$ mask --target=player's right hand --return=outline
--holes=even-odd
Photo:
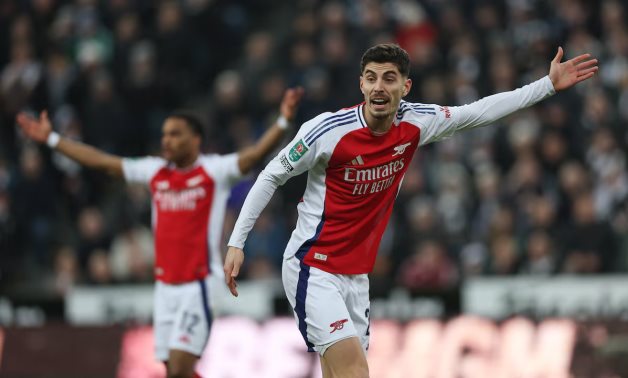
[[[237,285],[235,278],[239,275],[240,268],[243,263],[244,259],[244,253],[242,249],[235,247],[229,247],[225,259],[224,267],[225,279],[226,283],[230,290],[232,294],[236,297],[238,296]]]
[[[296,87],[294,88],[290,88],[285,91],[280,106],[280,112],[289,122],[293,122],[296,116],[296,115],[300,101],[304,93],[304,88],[300,87]]]
[[[20,112],[16,117],[16,121],[28,138],[40,143],[45,143],[52,130],[52,126],[48,117],[47,111],[44,110],[40,115],[39,120],[31,116],[24,112]]]

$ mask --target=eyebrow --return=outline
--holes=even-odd
[[[397,76],[398,74],[396,71],[392,70],[388,70],[383,73],[382,76],[389,75],[393,75]],[[364,76],[369,75],[367,74],[377,75],[375,72],[369,69],[365,70]]]

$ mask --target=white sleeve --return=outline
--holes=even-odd
[[[430,117],[422,116],[419,122],[421,129],[421,145],[437,141],[449,137],[457,131],[488,125],[516,111],[533,105],[556,93],[548,75],[534,82],[512,91],[504,92],[489,96],[467,105],[451,107],[432,105],[436,114]]]
[[[152,179],[159,169],[165,166],[167,162],[163,159],[158,157],[144,157],[140,158],[122,158],[122,164],[123,174],[126,181],[130,183],[140,183],[147,184]]]
[[[234,184],[241,179],[243,175],[239,167],[239,157],[238,153],[230,153],[232,154],[222,155],[213,154],[207,155],[202,155],[200,160],[205,170],[220,182],[225,183],[229,186]]]
[[[298,175],[313,167],[318,162],[320,139],[310,145],[305,144],[305,134],[317,125],[317,117],[302,126],[294,139],[285,147],[279,153],[264,169],[260,174],[245,200],[227,246],[243,248],[247,237],[255,222],[270,200],[276,189],[290,178]]]

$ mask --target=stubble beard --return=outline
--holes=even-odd
[[[394,111],[390,111],[376,112],[373,110],[371,110],[371,116],[375,119],[380,120],[384,120],[390,117],[394,114]]]

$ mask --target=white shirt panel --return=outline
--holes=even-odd
[[[130,183],[137,183],[148,184],[159,170],[160,169],[167,165],[167,161],[160,157],[141,157],[139,158],[123,158],[122,161],[123,174],[126,181]]]

